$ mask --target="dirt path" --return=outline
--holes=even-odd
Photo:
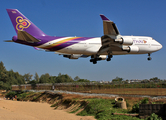
[[[14,101],[8,100],[2,100],[1,98],[0,103],[0,120],[97,120],[93,118],[95,117],[89,116],[76,116],[75,114],[71,114],[66,112],[62,110],[54,110],[54,108],[51,108],[49,104],[45,103],[27,102]]]

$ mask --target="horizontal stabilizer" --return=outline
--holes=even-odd
[[[36,42],[40,42],[41,41],[37,39],[25,31],[18,31],[18,40],[20,40],[32,43]]]
[[[4,40],[4,42],[13,42],[13,40]]]

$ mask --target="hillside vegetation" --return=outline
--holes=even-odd
[[[123,110],[119,108],[115,105],[115,98],[103,97],[90,97],[77,95],[65,94],[60,94],[49,92],[40,92],[36,93],[32,92],[22,92],[18,93],[14,92],[8,92],[10,93],[6,94],[6,97],[11,99],[16,96],[17,96],[17,100],[22,101],[42,102],[46,102],[50,104],[54,109],[62,109],[68,111],[66,112],[74,113],[78,115],[85,116],[95,116],[96,119],[101,120],[141,120],[137,117],[128,116],[122,115],[116,115],[112,113],[127,113],[129,114],[138,113],[138,107],[140,103],[147,103],[151,102],[155,103],[166,103],[166,101],[164,100],[157,101],[153,101],[148,98],[133,98],[127,97],[125,98],[127,103],[128,110]],[[154,117],[156,117],[156,115],[151,116]]]

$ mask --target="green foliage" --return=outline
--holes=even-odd
[[[13,91],[11,91],[4,96],[7,98],[12,99],[14,96],[15,98],[15,96],[17,93]]]
[[[32,75],[29,73],[26,74],[25,73],[23,77],[26,82],[30,82],[32,78],[33,75]]]
[[[134,104],[132,108],[132,112],[135,113],[139,113],[139,103],[135,104]]]
[[[80,79],[75,82],[91,82],[89,80],[85,79]]]
[[[18,93],[17,94],[17,98],[18,102],[20,100],[24,100],[30,95],[35,93],[32,92],[27,92],[23,91],[25,92],[22,91]]]
[[[51,107],[56,107],[58,103],[56,103],[50,106]]]
[[[147,98],[145,98],[143,99],[136,104],[133,105],[132,110],[133,113],[139,113],[139,104],[148,104],[149,103],[149,99]]]
[[[78,81],[80,79],[77,75],[74,79],[74,81]]]
[[[123,80],[123,78],[117,77],[111,81],[113,82],[111,83],[121,83]]]
[[[42,74],[39,80],[39,83],[49,83],[49,78],[50,76],[47,72],[46,74]]]
[[[162,118],[161,117],[157,117],[159,116],[154,113],[152,114],[150,115],[152,116],[147,117],[146,120],[162,120]]]
[[[115,108],[113,107],[115,103],[115,101],[114,100],[98,99],[88,99],[87,101],[88,103],[83,111],[78,114],[79,115],[85,116],[86,114],[86,116],[89,115],[96,116],[94,117],[98,119],[96,120],[140,120],[139,118],[135,117],[120,115],[114,115],[111,113],[128,113],[129,111],[117,108]]]
[[[18,94],[17,99],[20,99],[18,100],[25,98],[27,95],[27,93],[21,93],[23,94]]]
[[[111,106],[112,107],[114,106],[112,105],[110,100],[100,99],[90,99],[92,100],[88,101],[88,104],[85,108],[81,113],[78,114],[80,115],[84,115],[82,116],[89,115],[95,115],[99,113],[104,111],[104,110],[108,108],[109,110]]]
[[[56,79],[56,83],[60,83],[69,82],[74,82],[74,81],[69,75],[65,74],[66,75],[60,74],[59,74]]]
[[[34,82],[35,80],[37,84],[39,81],[39,76],[36,71],[34,78]]]
[[[33,81],[30,81],[26,84],[35,84],[39,83],[35,80],[31,80]]]
[[[24,77],[17,72],[15,72],[12,70],[7,71],[2,61],[0,63],[0,89],[11,90],[11,85],[15,85],[13,84],[18,85],[26,83],[25,82]]]
[[[141,104],[148,104],[149,102],[149,98],[145,98],[141,100],[140,103]]]

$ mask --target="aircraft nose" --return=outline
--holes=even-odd
[[[159,43],[158,44],[158,50],[160,50],[163,46]]]
[[[151,45],[154,50],[154,51],[158,51],[158,50],[162,49],[163,46],[158,42],[159,41],[154,40]]]

